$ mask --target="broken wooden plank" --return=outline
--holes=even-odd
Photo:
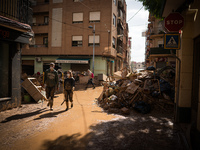
[[[43,99],[47,100],[45,95],[43,95],[37,87],[36,84],[35,86],[31,80],[35,80],[32,78],[27,78],[26,80],[21,83],[23,84],[21,84],[24,89],[30,94],[33,99],[37,102],[42,99],[45,98]]]
[[[136,83],[131,83],[128,87],[125,92],[132,94],[134,94],[139,87],[139,85],[134,84]]]
[[[129,103],[130,105],[132,103],[140,92],[138,90],[137,92],[134,97],[133,97]]]

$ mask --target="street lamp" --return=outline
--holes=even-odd
[[[87,28],[93,29],[92,34],[93,32],[93,64],[92,69],[93,75],[94,73],[94,60],[95,46],[95,23],[94,26],[90,26]]]

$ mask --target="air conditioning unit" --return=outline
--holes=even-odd
[[[42,60],[42,58],[40,57],[36,57],[36,61],[39,62],[43,61]]]

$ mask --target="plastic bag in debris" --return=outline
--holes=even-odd
[[[137,101],[139,102],[135,102],[135,104],[134,109],[139,112],[143,114],[146,114],[150,112],[151,110],[151,106],[143,101]]]
[[[116,95],[112,95],[109,97],[110,98],[108,99],[113,101],[117,99],[117,96]]]
[[[154,68],[156,67],[150,66],[145,70],[157,70]]]
[[[170,96],[171,100],[174,100],[175,92],[174,87],[170,87],[172,86],[169,84],[170,83],[164,80],[160,79],[160,90],[163,94],[163,92],[169,96]]]
[[[159,80],[160,84],[160,91],[162,92],[167,91],[171,91],[171,87],[169,83],[166,81],[162,79]]]

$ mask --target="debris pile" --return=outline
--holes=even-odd
[[[173,111],[174,105],[174,86],[172,85],[166,80],[165,79],[155,75],[155,71],[149,71],[145,70],[144,72],[140,73],[129,73],[127,76],[119,78],[119,75],[118,78],[119,80],[115,81],[107,81],[103,83],[104,89],[102,93],[98,99],[98,104],[105,110],[106,110],[111,113],[120,113],[128,115],[129,114],[131,109],[135,109],[135,110],[144,114],[148,113],[153,109],[157,109],[165,112],[169,112]],[[119,74],[119,72],[116,73]]]

